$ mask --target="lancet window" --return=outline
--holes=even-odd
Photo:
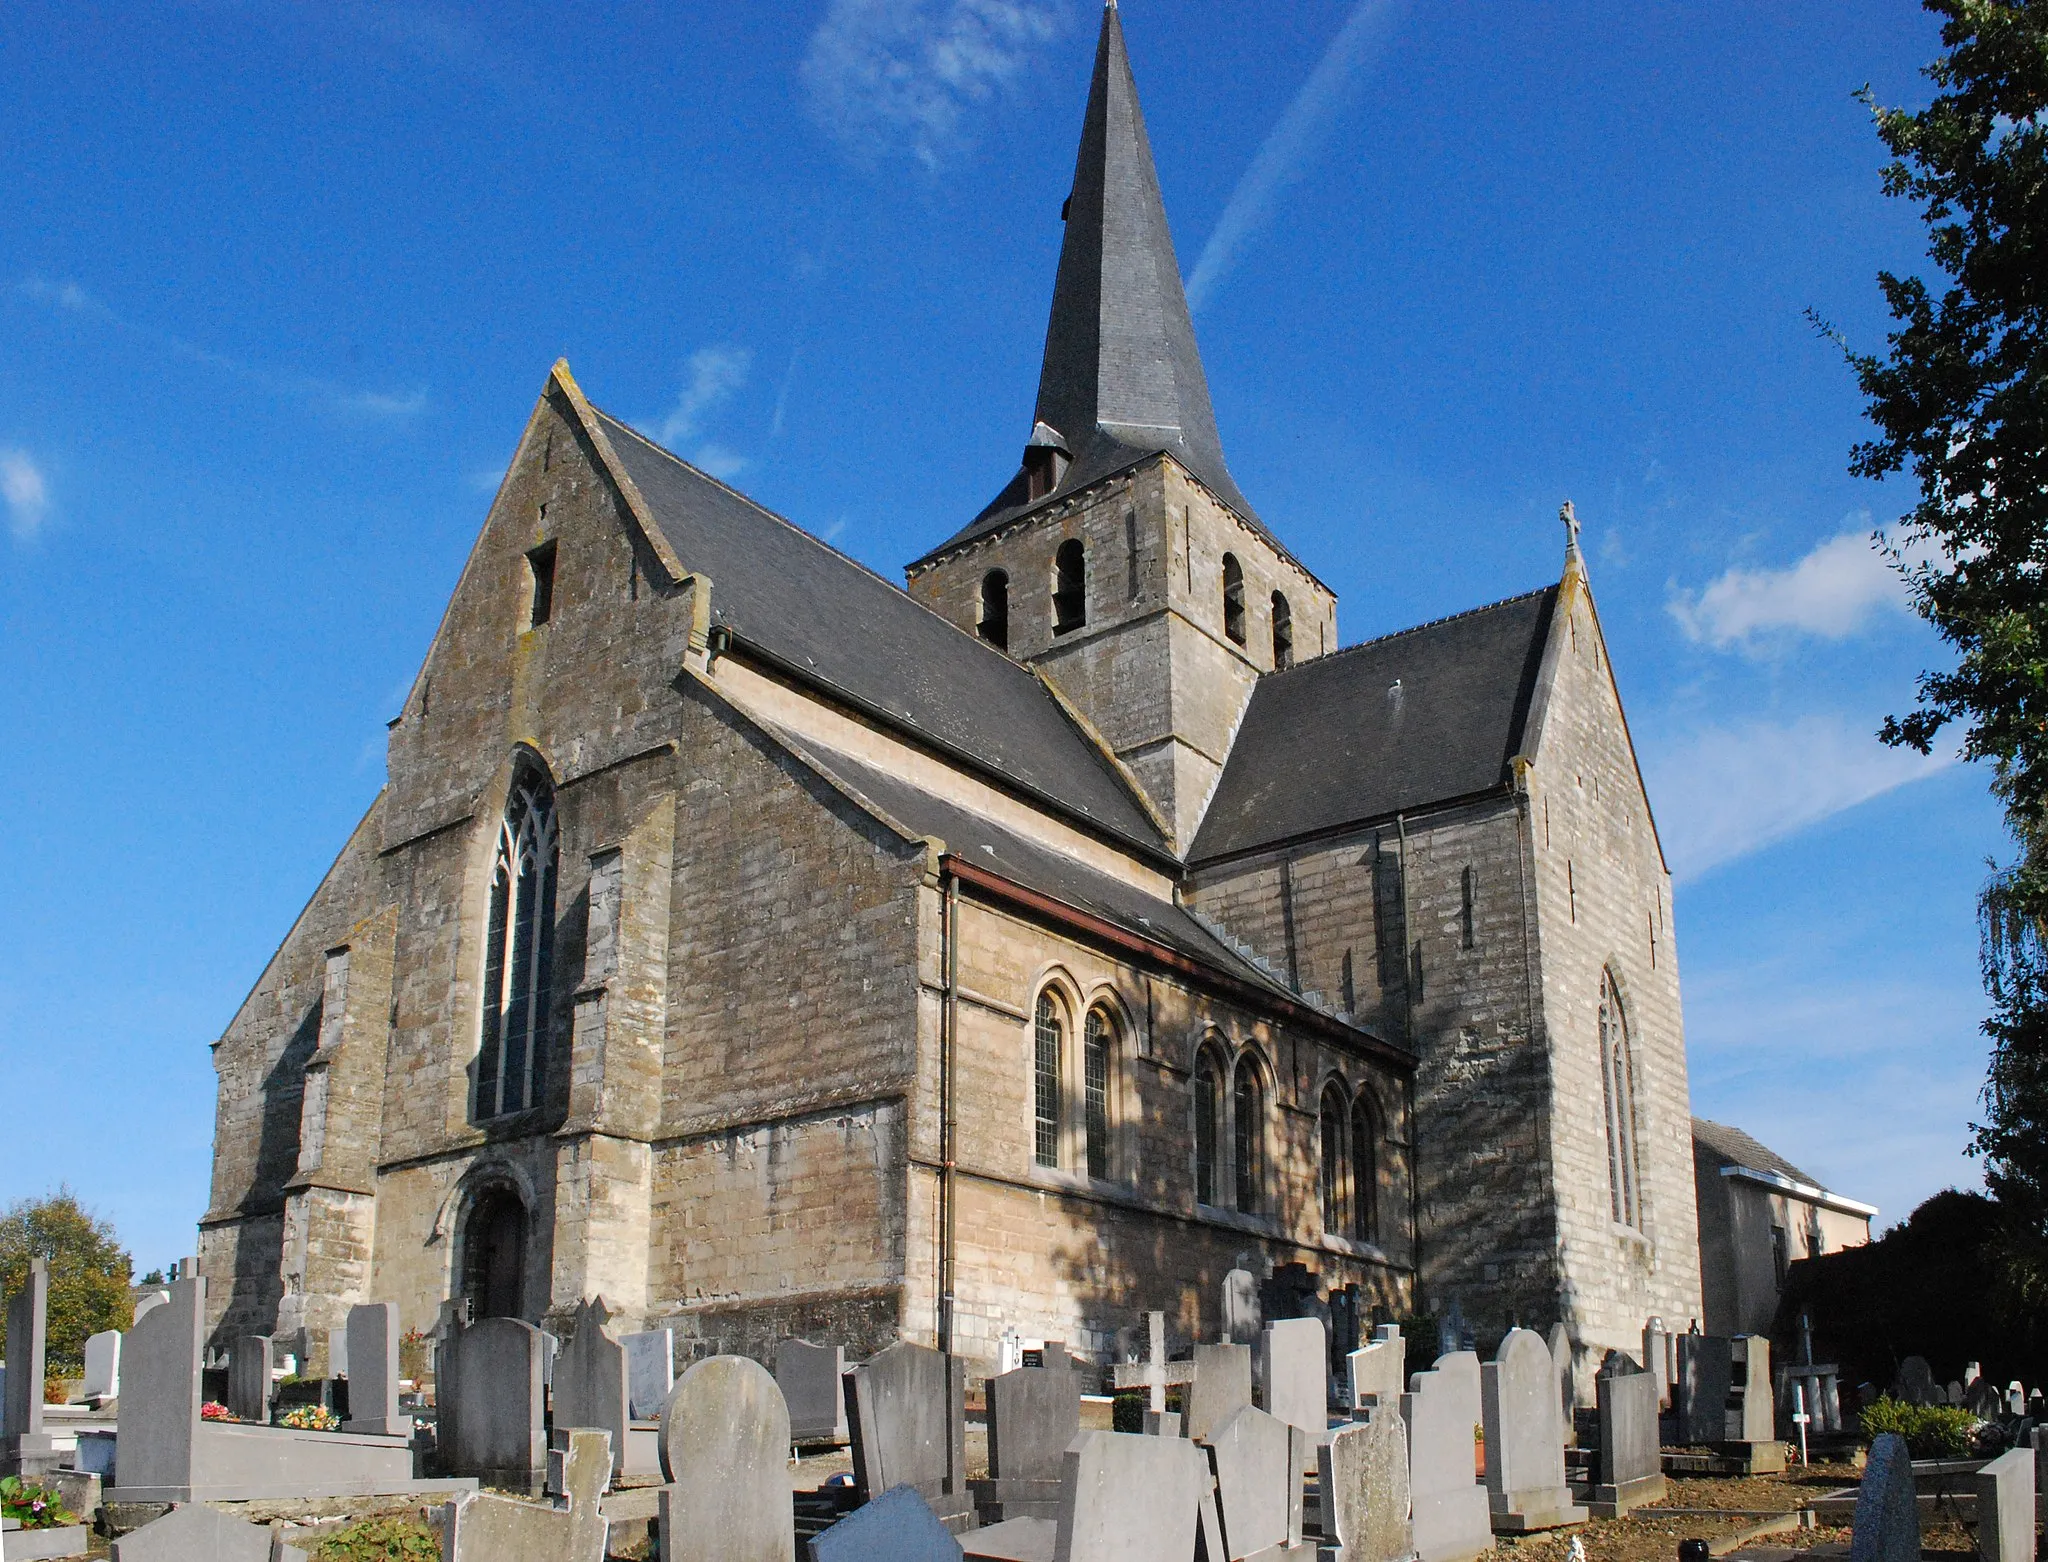
[[[1626,1017],[1612,972],[1603,972],[1599,1016],[1599,1033],[1610,1177],[1611,1212],[1615,1222],[1640,1229],[1642,1221],[1634,1094],[1635,1081]]]
[[[538,1106],[547,1064],[557,860],[557,836],[553,789],[542,771],[523,765],[514,779],[494,858],[483,979],[482,1029],[476,1074],[475,1117],[480,1121]]]

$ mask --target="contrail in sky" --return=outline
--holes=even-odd
[[[1302,173],[1350,91],[1354,76],[1385,32],[1381,24],[1395,8],[1395,0],[1361,0],[1268,137],[1233,192],[1186,285],[1191,308],[1199,310],[1229,272],[1246,242],[1270,220],[1281,191]]]

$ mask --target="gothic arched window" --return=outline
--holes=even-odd
[[[1214,1053],[1205,1048],[1197,1062],[1193,1099],[1196,1190],[1198,1204],[1219,1206],[1219,1148],[1222,1138],[1219,1128],[1223,1105],[1222,1071]]]
[[[1233,554],[1224,553],[1222,563],[1223,612],[1224,629],[1227,639],[1239,646],[1246,645],[1245,610],[1243,573],[1239,562]]]
[[[1349,1190],[1348,1163],[1349,1117],[1342,1089],[1334,1081],[1325,1088],[1322,1098],[1319,1125],[1320,1152],[1319,1165],[1319,1188],[1323,1230],[1330,1234],[1348,1234],[1347,1208]]]
[[[1053,628],[1055,633],[1067,632],[1084,626],[1086,611],[1086,565],[1084,545],[1079,539],[1070,539],[1060,545],[1055,558],[1055,585],[1053,597]]]
[[[1116,1028],[1109,1014],[1099,1005],[1088,1012],[1084,1027],[1083,1062],[1083,1091],[1086,1169],[1091,1178],[1106,1179],[1112,1177],[1112,1148],[1110,1107],[1111,1077],[1116,1047]]]
[[[1641,1228],[1641,1215],[1632,1057],[1624,1011],[1612,972],[1603,972],[1599,1016],[1599,1031],[1610,1177],[1612,1219],[1627,1226]]]
[[[1290,604],[1283,594],[1276,591],[1271,596],[1271,608],[1273,643],[1273,665],[1276,670],[1285,670],[1294,663],[1294,639]]]
[[[1034,1028],[1034,1159],[1040,1167],[1057,1167],[1059,1163],[1064,1037],[1064,1021],[1059,1002],[1050,991],[1041,993],[1036,1008]]]
[[[1376,1116],[1363,1092],[1352,1103],[1351,1122],[1352,1156],[1351,1167],[1353,1192],[1352,1231],[1357,1239],[1377,1245],[1380,1239],[1378,1212],[1378,1126]]]
[[[1248,1053],[1237,1062],[1232,1104],[1232,1149],[1235,1207],[1244,1214],[1261,1214],[1264,1200],[1264,1128],[1265,1106],[1263,1085],[1255,1059]]]
[[[475,1116],[479,1121],[537,1106],[546,1070],[557,864],[557,838],[553,792],[544,772],[523,765],[515,775],[494,860],[486,938],[481,1041],[477,1067]]]
[[[981,586],[979,620],[976,631],[982,639],[999,649],[1007,651],[1009,640],[1009,583],[1006,571],[990,570],[984,577]]]

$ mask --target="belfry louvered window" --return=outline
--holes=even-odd
[[[1640,1229],[1642,1223],[1634,1094],[1635,1080],[1626,1020],[1612,973],[1603,971],[1599,1015],[1599,1033],[1610,1177],[1611,1212],[1615,1222]]]
[[[1061,1123],[1062,1064],[1064,1025],[1059,1003],[1049,991],[1041,994],[1037,1005],[1034,1030],[1034,1159],[1042,1167],[1058,1167]]]
[[[1222,560],[1223,622],[1226,637],[1236,645],[1243,646],[1246,642],[1244,582],[1240,563],[1233,554],[1225,553]]]
[[[524,766],[514,781],[499,838],[492,877],[483,980],[482,1031],[476,1075],[475,1118],[481,1120],[521,1111],[538,1104],[546,1071],[557,858],[556,822],[552,789],[544,775]]]

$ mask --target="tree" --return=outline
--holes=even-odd
[[[1926,69],[1937,96],[1918,112],[1880,106],[1865,88],[1879,137],[1893,156],[1883,175],[1885,193],[1917,203],[1928,229],[1931,277],[1879,274],[1894,326],[1884,355],[1848,353],[1879,436],[1855,448],[1851,471],[1878,479],[1910,469],[1919,484],[1919,501],[1885,542],[1906,578],[1915,605],[1957,653],[1954,667],[1922,674],[1916,709],[1885,722],[1883,738],[1924,752],[1954,723],[1965,758],[1988,760],[2019,853],[1987,886],[1980,903],[1992,1057],[1973,1143],[2003,1218],[1999,1271],[2013,1301],[2035,1309],[2048,1302],[2048,823],[2048,0],[1922,0],[1942,22],[1943,55]]]
[[[50,1277],[46,1356],[52,1368],[82,1366],[85,1340],[94,1333],[131,1327],[134,1316],[129,1288],[130,1256],[118,1246],[111,1225],[94,1217],[66,1187],[46,1199],[17,1201],[0,1216],[0,1295],[12,1296],[25,1282],[33,1256],[48,1259]],[[6,1348],[4,1315],[0,1315],[0,1353]]]

